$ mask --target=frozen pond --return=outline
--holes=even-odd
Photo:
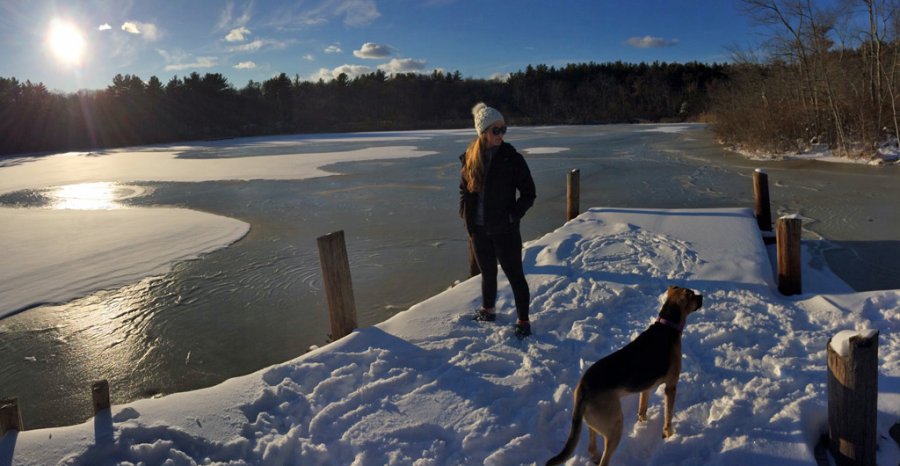
[[[457,214],[459,156],[470,138],[471,130],[364,134],[327,137],[272,137],[178,146],[183,158],[208,161],[252,157],[268,158],[300,153],[316,154],[408,146],[432,155],[340,163],[328,169],[341,174],[300,180],[124,182],[110,174],[109,183],[92,185],[107,193],[95,199],[89,192],[73,195],[55,181],[43,189],[28,189],[0,196],[0,206],[38,208],[114,208],[133,206],[186,208],[237,219],[250,224],[248,236],[228,247],[176,265],[173,271],[57,305],[41,305],[0,320],[0,397],[19,396],[27,428],[78,423],[91,416],[89,387],[92,380],[109,379],[114,403],[212,385],[303,354],[311,344],[324,344],[329,332],[315,238],[335,230],[345,230],[360,326],[375,324],[467,276],[465,233]],[[534,239],[564,223],[566,173],[575,167],[581,171],[581,206],[684,208],[752,206],[752,171],[759,166],[768,170],[774,215],[798,212],[803,218],[806,238],[825,238],[818,250],[831,267],[857,290],[900,289],[900,217],[896,213],[900,190],[898,167],[876,167],[807,161],[755,163],[721,149],[702,125],[658,126],[654,125],[512,128],[506,139],[525,154],[537,183],[538,200],[523,222],[523,238]]]

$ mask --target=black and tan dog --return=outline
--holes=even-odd
[[[579,440],[583,420],[589,425],[589,450],[593,460],[603,466],[607,466],[621,438],[623,427],[623,415],[620,398],[630,393],[640,393],[638,416],[639,421],[646,421],[649,394],[657,386],[665,382],[665,408],[663,438],[669,437],[672,433],[671,423],[678,380],[681,368],[681,334],[688,315],[702,306],[702,296],[689,289],[670,286],[657,321],[625,347],[599,360],[586,370],[574,392],[574,409],[570,433],[563,450],[547,462],[547,466],[561,464],[571,456]],[[604,436],[605,446],[601,459],[597,449],[597,435]]]

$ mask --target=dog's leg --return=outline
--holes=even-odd
[[[646,421],[647,417],[648,405],[650,393],[650,389],[641,392],[639,398],[638,417],[638,421],[642,422]]]
[[[584,419],[591,429],[591,442],[588,447],[593,460],[602,466],[607,466],[621,438],[624,420],[621,403],[616,393],[610,391],[604,395],[599,396],[594,399],[590,407],[586,410]],[[604,448],[601,456],[596,447],[596,435],[604,436]]]
[[[677,383],[667,383],[665,389],[665,408],[663,438],[667,438],[674,433],[672,429],[671,422],[674,409],[675,398],[677,389]]]
[[[588,450],[590,454],[592,460],[595,464],[599,463],[600,459],[600,455],[598,452],[597,442],[597,438],[598,434],[593,428],[589,428],[589,437]]]
[[[604,433],[604,449],[602,457],[598,464],[601,466],[608,466],[611,458],[621,439],[623,427],[623,418],[620,411],[618,418],[612,428],[611,431]]]

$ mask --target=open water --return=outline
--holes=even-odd
[[[117,187],[127,205],[184,207],[236,218],[252,224],[248,236],[227,248],[175,266],[174,271],[115,290],[102,291],[62,305],[39,306],[0,320],[0,397],[18,396],[27,429],[85,422],[92,414],[89,389],[92,380],[109,379],[113,404],[209,386],[302,355],[312,344],[326,344],[329,327],[315,238],[335,230],[345,231],[360,326],[376,324],[467,277],[466,238],[458,213],[458,157],[470,138],[457,132],[382,133],[394,137],[416,136],[412,141],[374,142],[349,134],[296,147],[283,143],[261,146],[257,137],[251,150],[237,140],[231,145],[198,145],[184,157],[248,157],[301,152],[343,151],[375,146],[413,145],[438,154],[414,159],[339,164],[329,168],[340,175],[297,181],[239,181],[188,183],[155,183]],[[769,175],[773,217],[791,212],[803,216],[805,239],[826,239],[818,250],[831,268],[857,290],[900,289],[900,215],[900,172],[896,166],[878,167],[805,161],[753,162],[722,149],[703,125],[690,125],[681,131],[657,131],[654,125],[511,128],[506,139],[526,155],[537,185],[538,201],[523,221],[523,239],[532,240],[564,224],[566,173],[580,169],[582,209],[595,206],[654,208],[753,207],[752,171],[764,167]],[[0,205],[47,207],[56,202],[51,191],[29,191],[0,196]],[[527,149],[566,148],[560,152]]]

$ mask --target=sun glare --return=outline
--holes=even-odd
[[[116,184],[109,182],[95,182],[61,186],[55,189],[50,195],[53,209],[65,210],[67,209],[74,210],[109,210],[122,207],[117,201],[116,192]]]
[[[79,65],[81,61],[85,45],[84,39],[80,31],[71,24],[58,20],[53,20],[51,23],[48,38],[48,45],[55,56],[61,63],[68,65]]]

